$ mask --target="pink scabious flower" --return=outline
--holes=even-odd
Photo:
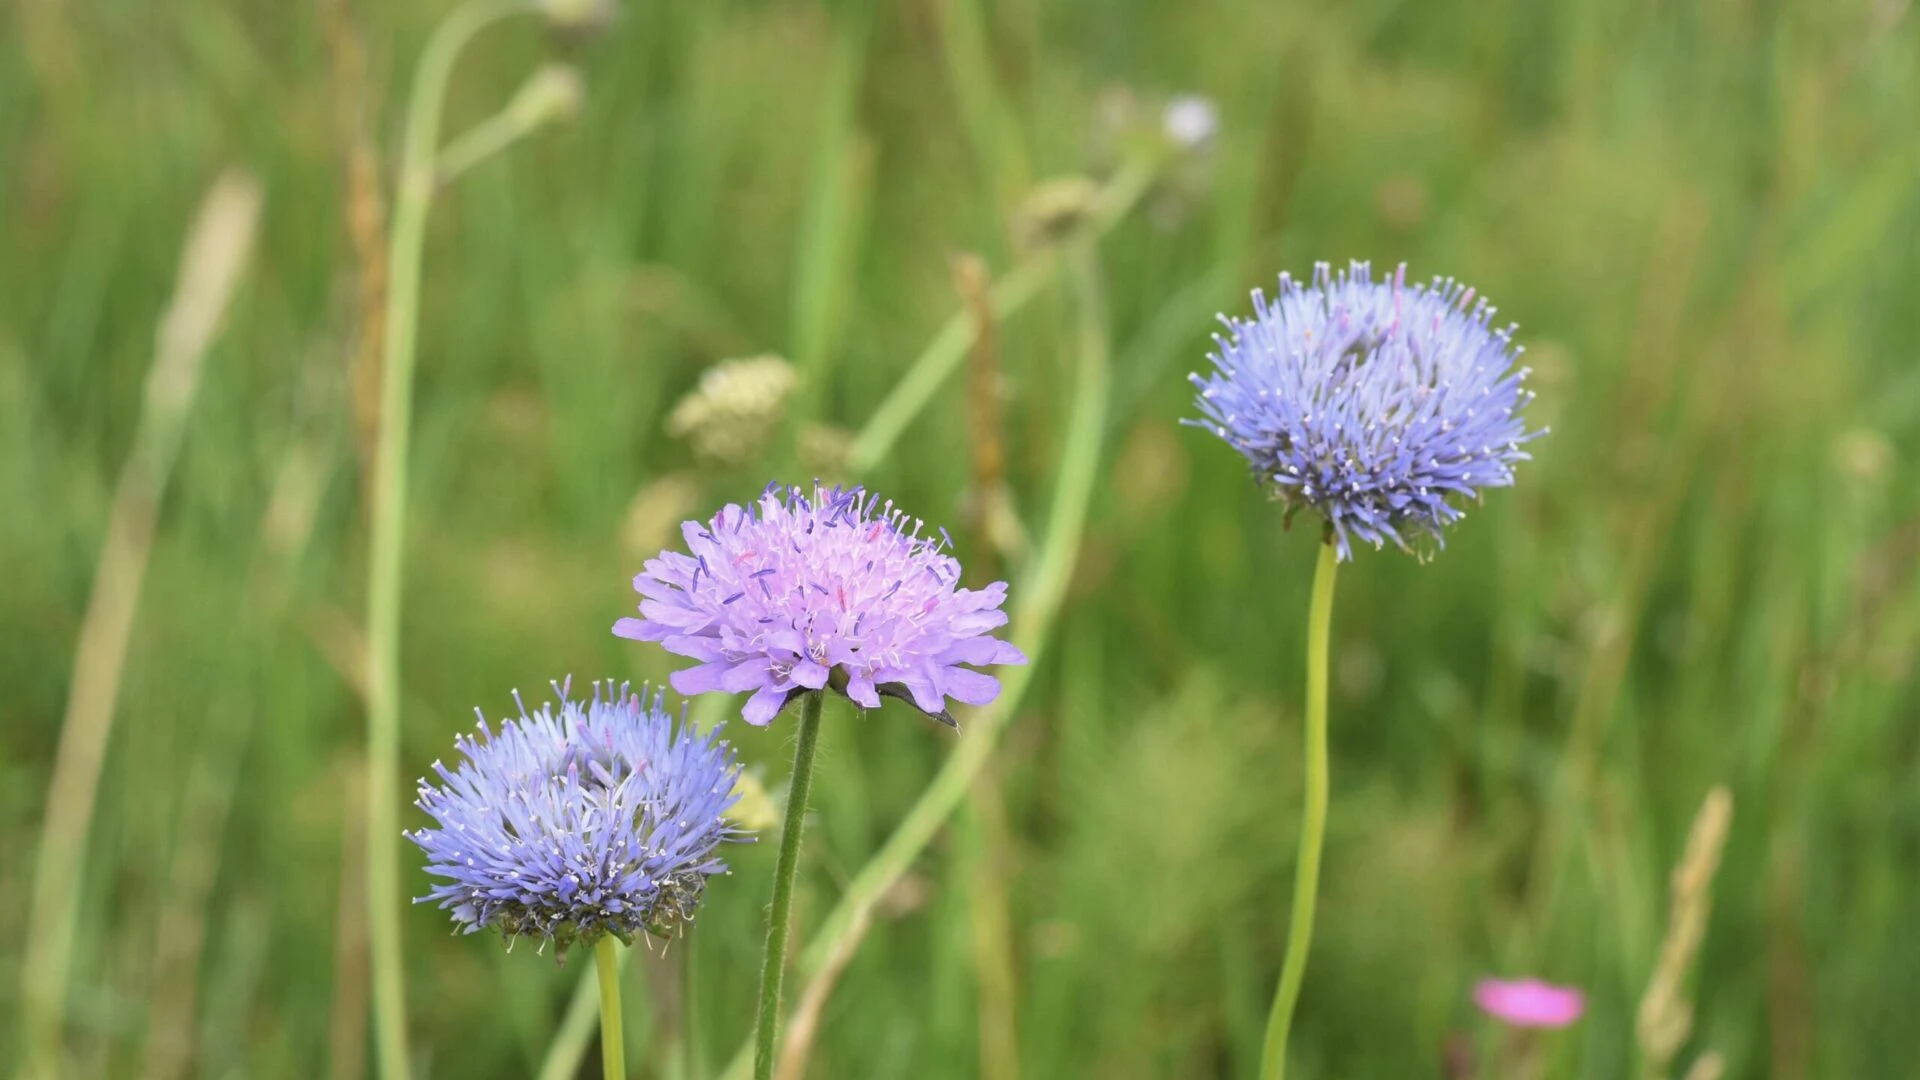
[[[669,651],[701,662],[671,675],[671,684],[679,694],[753,692],[742,711],[749,724],[767,725],[796,695],[829,687],[866,708],[879,707],[881,695],[901,698],[943,723],[957,727],[946,709],[946,698],[976,706],[991,702],[1001,689],[997,678],[963,667],[1026,662],[1020,650],[986,633],[1006,623],[1004,581],[976,590],[956,587],[962,573],[943,528],[936,539],[920,535],[925,523],[860,488],[802,489],[771,484],[753,506],[727,505],[710,521],[683,524],[687,552],[664,551],[633,580],[643,618],[622,618],[612,629],[620,637],[659,642]]]
[[[1585,1005],[1584,995],[1577,989],[1553,985],[1536,979],[1506,980],[1487,978],[1477,982],[1473,994],[1476,1004],[1489,1015],[1512,1026],[1530,1028],[1563,1028],[1573,1023],[1582,1015]]]

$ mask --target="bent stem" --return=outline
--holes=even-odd
[[[894,444],[964,361],[973,346],[981,322],[965,306],[944,324],[858,433],[848,455],[848,469],[856,478],[869,471],[890,454]],[[992,316],[1002,324],[1041,292],[1056,277],[1063,260],[1059,251],[1049,248],[1026,259],[994,283],[989,294]],[[1082,245],[1102,236],[1121,220],[1149,189],[1157,172],[1153,165],[1138,164],[1122,170],[1105,185],[1096,201]],[[1066,263],[1083,257],[1085,251],[1069,251]]]
[[[605,1080],[621,1080],[625,1077],[623,1024],[621,1006],[619,949],[612,935],[604,935],[594,947],[599,990],[602,1057],[602,1075]]]
[[[373,486],[368,603],[368,806],[367,878],[374,1020],[379,1075],[390,1080],[404,1080],[409,1071],[401,942],[398,815],[400,732],[399,642],[411,399],[426,218],[433,199],[440,114],[453,66],[464,46],[485,26],[532,6],[527,0],[470,0],[440,23],[425,47],[410,95],[388,260],[388,290],[381,398]]]
[[[1329,538],[1321,544],[1310,602],[1307,649],[1304,775],[1305,792],[1290,925],[1282,971],[1269,1019],[1262,1057],[1262,1080],[1281,1080],[1285,1076],[1287,1047],[1293,1013],[1301,990],[1313,931],[1317,889],[1328,802],[1327,721],[1327,674],[1331,613],[1339,551]]]
[[[804,694],[791,783],[776,868],[763,964],[755,1038],[754,1077],[758,1080],[770,1080],[774,1068],[777,1030],[793,891],[807,802],[809,797],[823,703],[823,691]]]

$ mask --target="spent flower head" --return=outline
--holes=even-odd
[[[1441,543],[1443,527],[1465,516],[1453,497],[1478,498],[1483,489],[1512,485],[1514,464],[1530,457],[1521,447],[1546,431],[1528,431],[1520,412],[1534,395],[1522,387],[1528,369],[1512,367],[1521,349],[1511,342],[1512,327],[1494,328],[1494,309],[1472,289],[1448,278],[1408,286],[1404,264],[1387,280],[1374,281],[1368,264],[1357,262],[1337,276],[1322,262],[1306,287],[1281,274],[1278,297],[1253,293],[1254,318],[1221,317],[1227,333],[1215,336],[1214,371],[1194,376],[1202,422],[1247,458],[1257,478],[1293,511],[1307,506],[1325,518],[1342,558],[1350,558],[1352,537],[1380,546],[1388,540],[1406,551],[1423,535]]]
[[[632,639],[661,642],[668,651],[701,662],[671,675],[672,686],[682,694],[753,691],[742,712],[750,724],[765,725],[793,698],[810,690],[833,688],[867,709],[879,706],[881,695],[898,697],[951,726],[945,699],[982,706],[998,695],[999,680],[964,666],[1026,662],[1018,649],[986,634],[1006,622],[1004,581],[977,590],[958,587],[961,565],[947,553],[948,535],[923,536],[924,523],[860,488],[804,489],[771,484],[752,506],[727,505],[710,521],[683,524],[687,552],[663,551],[634,580],[643,618],[621,618],[613,632]]]
[[[1033,251],[1064,242],[1078,235],[1092,219],[1099,205],[1101,192],[1098,184],[1087,176],[1071,175],[1044,180],[1030,191],[1017,210],[1014,228],[1017,242],[1023,250]]]
[[[746,838],[725,813],[734,801],[738,767],[729,744],[670,718],[657,691],[650,697],[597,681],[591,700],[575,700],[558,684],[559,711],[547,703],[531,714],[514,694],[521,713],[493,730],[482,716],[475,733],[455,739],[464,760],[451,770],[436,760],[440,786],[421,780],[417,804],[437,825],[407,834],[428,856],[428,874],[445,879],[419,901],[436,901],[466,933],[498,927],[510,942],[523,935],[554,943],[561,957],[574,942],[590,945],[608,933],[626,943],[643,930],[664,934],[691,921],[708,877],[726,870],[716,851],[722,841]]]
[[[554,29],[561,34],[570,37],[583,37],[598,33],[606,29],[619,14],[615,0],[536,0],[535,6],[546,15]]]

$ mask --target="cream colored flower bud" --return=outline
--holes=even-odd
[[[570,121],[580,113],[585,97],[585,86],[579,72],[569,64],[546,64],[533,73],[521,87],[506,108],[518,130],[531,131],[552,122]]]
[[[751,463],[760,455],[784,415],[785,406],[798,380],[792,366],[781,357],[771,355],[719,362],[704,373],[695,389],[678,403],[667,418],[666,429],[670,435],[686,440],[701,462],[720,467],[740,467]]]

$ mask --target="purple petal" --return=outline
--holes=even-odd
[[[743,718],[750,724],[756,726],[767,726],[778,713],[786,700],[787,692],[767,686],[757,691],[746,703],[742,711]]]
[[[922,673],[916,672],[900,680],[912,696],[916,706],[926,713],[938,713],[944,711],[945,701],[933,680]]]
[[[626,616],[616,621],[612,631],[615,635],[639,641],[658,641],[670,633],[669,629],[656,622],[646,621]]]
[[[731,694],[773,685],[775,680],[764,657],[751,657],[728,668],[721,677],[722,688]]]
[[[792,670],[789,676],[793,682],[812,690],[818,690],[826,685],[829,673],[827,668],[810,660],[802,659]]]
[[[856,674],[849,677],[846,693],[849,698],[863,708],[876,709],[880,707],[881,702],[873,679],[864,675]]]
[[[950,632],[957,637],[971,636],[1005,625],[1008,621],[1008,616],[1004,611],[997,609],[987,609],[956,616],[950,624]]]
[[[673,654],[708,662],[726,659],[727,655],[717,639],[707,635],[676,634],[663,639],[661,643],[664,648]]]
[[[998,639],[981,637],[964,639],[956,642],[941,654],[941,660],[946,663],[963,663],[977,665],[1004,664],[1024,664],[1027,658],[1015,647]]]
[[[669,683],[677,693],[688,696],[725,690],[723,677],[729,669],[725,663],[709,663],[690,668],[675,671],[669,674]]]
[[[997,678],[967,669],[955,667],[947,669],[943,674],[942,680],[946,694],[956,700],[965,704],[978,706],[988,704],[998,696],[1001,684]]]

